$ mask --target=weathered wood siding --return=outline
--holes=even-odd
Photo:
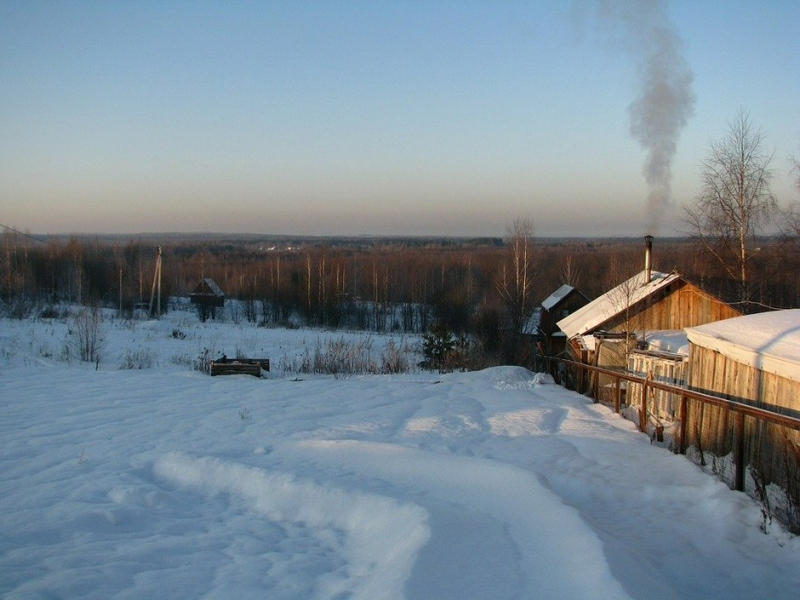
[[[627,323],[631,330],[642,331],[667,330],[679,330],[742,315],[739,311],[683,279],[678,279],[661,291],[630,307]],[[611,331],[618,331],[626,329],[626,318],[623,313],[603,324],[604,329]]]
[[[628,338],[624,336],[620,338],[597,338],[594,365],[613,370],[624,371],[627,367],[626,361],[629,350],[635,343],[635,338]],[[593,373],[593,397],[599,402],[609,405],[613,405],[615,393],[614,378],[604,374]]]
[[[544,334],[544,349],[546,354],[550,356],[555,356],[565,350],[566,338],[557,325],[558,321],[567,315],[572,313],[586,305],[589,301],[585,296],[576,289],[574,289],[549,310],[542,307],[540,314],[539,330]]]
[[[590,301],[581,293],[577,289],[573,289],[560,301],[549,310],[542,307],[539,327],[546,336],[550,336],[561,330],[557,327],[557,322],[569,314],[573,313],[587,304]]]
[[[209,371],[211,376],[225,375],[246,374],[261,377],[262,369],[269,372],[270,368],[269,359],[234,359],[222,361],[212,361],[209,366]]]
[[[690,343],[690,356],[688,388],[800,418],[800,383],[736,361],[716,351]],[[745,450],[746,464],[759,470],[766,483],[776,483],[785,489],[793,487],[797,491],[800,484],[800,432],[776,425],[757,422],[752,419],[745,419]],[[716,456],[727,456],[732,450],[734,419],[728,410],[712,406],[701,406],[691,402],[687,414],[687,441],[702,453],[708,452]]]
[[[643,352],[632,352],[628,360],[628,368],[629,372],[639,377],[648,378],[658,382],[682,387],[685,383],[688,364],[688,357],[663,353]],[[674,420],[679,416],[680,399],[679,395],[661,390],[650,389],[647,398],[648,410],[660,419]],[[637,383],[629,382],[627,386],[627,404],[641,408],[642,385]]]

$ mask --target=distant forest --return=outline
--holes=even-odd
[[[508,301],[501,292],[501,279],[516,271],[511,239],[401,238],[295,238],[270,236],[174,235],[126,237],[35,237],[8,229],[2,236],[0,296],[4,315],[22,317],[48,306],[69,303],[115,308],[125,317],[149,303],[154,280],[157,248],[162,247],[161,295],[163,310],[169,310],[168,297],[187,297],[205,277],[212,277],[230,299],[238,299],[241,313],[233,316],[267,326],[289,324],[293,318],[309,326],[407,332],[426,332],[436,321],[445,324],[452,332],[476,335],[488,346],[500,344],[497,332],[509,327]],[[592,299],[644,268],[644,242],[642,238],[596,239],[567,239],[528,238],[530,256],[528,306],[533,308],[565,282]],[[800,258],[796,240],[764,238],[751,260],[749,311],[800,306]],[[730,302],[736,299],[737,282],[731,281],[717,261],[690,239],[655,239],[653,254],[654,269],[665,272],[676,270],[702,288]]]

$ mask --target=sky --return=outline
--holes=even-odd
[[[730,123],[742,109],[766,135],[765,149],[773,154],[773,191],[782,205],[800,199],[789,174],[789,157],[800,153],[800,3],[793,0],[584,1],[251,1],[0,1],[0,224],[33,233],[224,232],[319,235],[503,235],[515,218],[529,217],[538,236],[667,235],[680,230],[681,206],[698,196],[701,163],[712,141],[724,140]]]

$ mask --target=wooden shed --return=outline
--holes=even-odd
[[[556,323],[568,338],[566,350],[573,359],[587,364],[600,365],[627,371],[629,352],[652,332],[679,330],[741,315],[741,312],[690,282],[676,272],[666,274],[646,269]],[[598,400],[603,400],[602,391],[611,383],[602,376],[592,383]]]
[[[590,302],[589,298],[572,286],[564,284],[542,302],[539,317],[539,331],[546,356],[555,356],[565,350],[566,336],[557,325],[557,321],[566,317]]]
[[[687,329],[690,348],[688,386],[693,389],[794,417],[800,417],[800,310],[795,309],[743,316]],[[749,419],[745,423],[745,460],[751,476],[745,484],[752,487],[757,482],[751,477],[761,478],[760,485],[775,483],[794,495],[794,509],[800,509],[800,431]],[[689,440],[701,455],[708,452],[715,457],[727,457],[732,451],[734,419],[728,410],[711,406],[692,406],[687,415],[687,429]]]
[[[592,337],[598,331],[634,333],[641,339],[650,331],[679,330],[741,315],[740,311],[691,283],[676,272],[668,274],[656,272],[649,273],[644,270],[568,316],[558,321],[557,325],[569,338],[575,359],[580,357],[578,338],[582,340],[592,360],[597,349]]]
[[[212,319],[216,317],[216,309],[224,307],[225,294],[213,279],[209,277],[204,277],[194,291],[190,295],[190,299],[191,303],[197,306],[202,320],[205,321],[209,315]]]

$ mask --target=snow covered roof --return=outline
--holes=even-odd
[[[646,345],[647,350],[669,353],[679,355],[688,356],[689,352],[689,344],[687,338],[686,330],[662,330],[648,332],[645,337]]]
[[[681,276],[676,273],[666,274],[653,271],[649,282],[645,282],[646,272],[644,270],[566,317],[557,322],[558,327],[570,338],[592,332],[602,326],[602,324],[624,311],[628,307],[635,304],[667,286]]]
[[[201,283],[192,295],[212,295],[218,297],[224,297],[224,293],[215,281],[210,277],[204,277]]]
[[[716,351],[738,362],[796,381],[800,381],[800,309],[792,309],[737,317],[686,329],[688,340],[693,344]]]
[[[565,284],[561,286],[541,303],[542,308],[549,311],[571,292],[574,290],[575,287]]]

